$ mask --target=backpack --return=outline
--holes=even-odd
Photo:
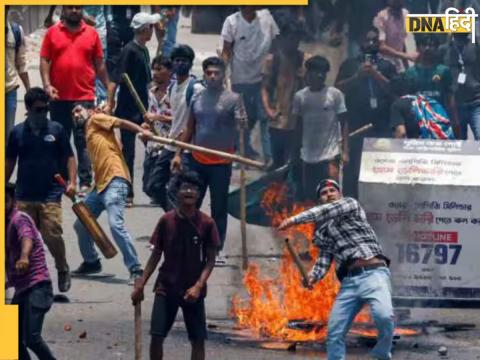
[[[203,81],[196,78],[195,76],[191,75],[190,79],[188,80],[189,82],[187,86],[186,93],[186,99],[187,107],[189,106],[192,98],[194,94],[194,88],[196,84],[200,84],[204,87],[204,83]],[[168,96],[170,99],[172,91],[172,90],[175,83],[176,82],[172,82],[168,87],[167,90]]]
[[[447,113],[441,104],[436,99],[421,95],[406,95],[401,98],[406,98],[411,100],[412,111],[418,123],[419,129],[419,138],[424,139],[441,139],[448,140],[455,139],[450,120],[448,117]]]
[[[15,52],[17,53],[22,43],[22,34],[21,30],[20,25],[14,22],[12,22],[10,23],[15,42]]]

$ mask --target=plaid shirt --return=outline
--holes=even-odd
[[[381,257],[389,262],[383,254],[382,250],[375,233],[370,225],[367,221],[365,212],[356,199],[348,198],[342,198],[334,202],[314,207],[291,218],[294,224],[298,224],[316,222],[316,227],[313,241],[316,246],[320,248],[320,254],[310,273],[311,276],[317,281],[323,278],[329,269],[333,258],[336,264],[337,275],[341,281],[349,263],[356,259],[370,259],[377,256]]]

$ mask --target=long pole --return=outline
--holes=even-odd
[[[140,302],[135,305],[134,310],[135,335],[135,360],[142,360],[142,339],[141,318],[141,302]]]
[[[241,163],[259,168],[264,168],[265,164],[261,162],[249,159],[245,157],[234,154],[212,149],[192,144],[179,141],[174,139],[158,136],[154,136],[149,140],[164,144],[181,148],[193,151],[196,151],[212,155],[215,155],[236,162]]]
[[[240,227],[241,231],[242,251],[242,267],[245,271],[248,267],[248,259],[247,238],[246,215],[246,183],[245,164],[240,162]],[[245,154],[245,136],[244,138],[246,124],[244,120],[242,119],[239,125],[239,148],[240,154],[243,158]]]
[[[295,251],[288,238],[286,239],[285,240],[285,244],[295,264],[299,271],[303,281],[306,284],[308,284],[308,275],[306,270],[298,255]]]

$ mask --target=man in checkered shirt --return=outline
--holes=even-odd
[[[309,275],[308,283],[303,285],[311,289],[315,283],[323,278],[328,271],[333,259],[337,267],[337,276],[341,282],[341,287],[330,316],[328,325],[327,346],[328,360],[344,360],[346,352],[344,339],[356,315],[361,309],[363,305],[368,304],[378,331],[378,338],[376,346],[372,349],[371,356],[375,359],[391,359],[391,349],[394,329],[393,312],[391,294],[390,273],[388,267],[389,259],[384,256],[376,235],[366,218],[365,212],[358,202],[352,198],[343,198],[338,183],[333,180],[327,179],[320,182],[317,188],[317,195],[319,199],[320,205],[285,220],[279,226],[280,231],[294,225],[313,222],[317,224],[313,242],[320,250],[320,255]]]

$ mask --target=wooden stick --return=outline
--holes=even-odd
[[[144,106],[136,90],[127,73],[122,73],[121,77],[124,82],[125,83],[139,110],[142,115],[143,116],[147,111]]]
[[[374,126],[373,125],[372,123],[371,123],[369,123],[365,125],[350,133],[349,132],[349,137],[352,137],[357,135],[363,132],[364,132]]]
[[[204,147],[192,144],[179,141],[174,139],[157,136],[153,136],[150,140],[163,144],[177,147],[193,151],[196,151],[212,155],[214,155],[237,162],[242,164],[253,166],[258,168],[262,168],[266,165],[261,162],[249,159],[245,157],[225,152]]]
[[[242,267],[245,271],[248,267],[247,233],[246,220],[246,183],[245,164],[241,163],[240,166],[240,223],[242,246]],[[239,129],[239,145],[240,155],[243,157],[245,153],[245,140],[244,136],[245,132],[245,124],[240,124]]]
[[[141,302],[139,302],[135,305],[134,309],[134,313],[135,333],[135,360],[142,360],[142,343],[141,314]]]
[[[309,283],[308,278],[308,274],[300,259],[298,255],[295,251],[288,238],[285,239],[285,244],[292,258],[302,277],[304,283],[307,284]]]

